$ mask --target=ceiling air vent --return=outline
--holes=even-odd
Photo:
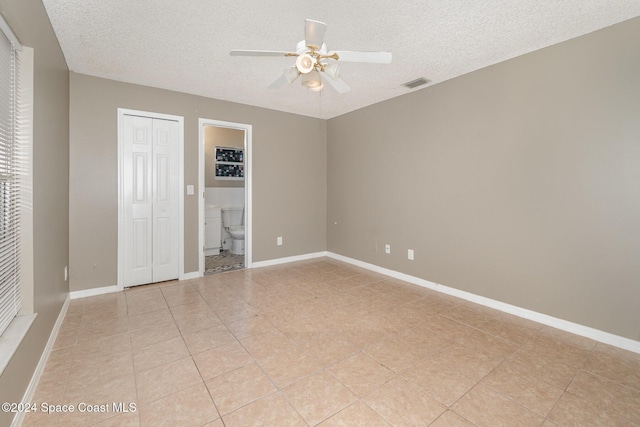
[[[403,85],[411,89],[415,88],[422,85],[426,84],[430,82],[429,80],[423,77],[421,77],[414,80],[404,83]]]

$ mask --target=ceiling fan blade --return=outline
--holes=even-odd
[[[286,83],[290,84],[297,79],[299,74],[297,70],[293,67],[291,68],[285,69],[282,75],[267,87],[271,89],[276,89],[282,86]]]
[[[322,78],[323,76],[324,81],[328,82],[338,93],[342,94],[347,92],[350,91],[350,88],[344,80],[340,78],[335,79],[333,78],[329,75],[325,73],[322,73]]]
[[[339,59],[338,60],[342,62],[349,62],[372,63],[387,64],[391,62],[392,58],[392,54],[389,52],[369,52],[347,51],[337,51],[334,53],[338,54]]]
[[[305,22],[305,42],[307,46],[313,46],[319,49],[322,47],[327,26],[324,22],[308,19]]]
[[[289,81],[288,80],[284,74],[282,74],[279,78],[272,82],[268,87],[270,89],[275,89],[279,88]]]
[[[296,54],[285,51],[276,51],[254,50],[239,50],[231,50],[230,53],[231,56],[287,56],[289,53],[289,56],[296,56]]]

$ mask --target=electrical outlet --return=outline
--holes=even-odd
[[[283,238],[281,237],[277,237],[277,245],[279,246],[283,245]]]
[[[67,281],[68,279],[68,266],[65,266],[64,271],[64,280]]]
[[[408,259],[410,260],[414,260],[414,250],[410,249],[408,249]]]
[[[386,254],[390,254],[391,253],[391,249],[389,244],[386,244],[385,247],[385,252]]]

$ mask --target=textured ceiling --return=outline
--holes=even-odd
[[[43,0],[70,69],[74,72],[322,118],[330,118],[410,92],[402,83],[421,77],[431,80],[431,85],[640,15],[640,0],[412,0],[398,1],[368,0],[267,1],[245,0],[224,1],[218,0]],[[325,40],[329,50],[391,51],[394,60],[388,65],[342,63],[341,76],[351,87],[351,91],[341,95],[327,85],[320,94],[301,87],[299,80],[275,90],[266,87],[294,62],[291,58],[259,57],[230,57],[230,49],[293,50],[298,41],[304,39],[304,22],[306,18],[321,20],[328,24]]]

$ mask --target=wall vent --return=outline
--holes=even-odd
[[[403,85],[411,89],[426,84],[430,82],[431,81],[423,77],[421,77],[414,80],[404,83]]]

